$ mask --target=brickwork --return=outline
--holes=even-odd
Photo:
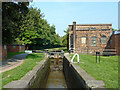
[[[0,55],[0,59],[4,59],[3,60],[7,57],[7,46],[5,45],[0,45],[0,52],[1,50]]]
[[[114,34],[111,36],[110,43],[110,48],[112,49],[116,49],[116,54],[119,55],[120,55],[120,34]]]
[[[115,34],[115,47],[117,51],[117,54],[120,55],[120,34]]]
[[[74,21],[73,25],[69,25],[69,49],[73,48],[71,46],[71,38],[73,38],[73,44],[74,53],[96,53],[94,52],[98,51],[102,53],[104,50],[105,49],[111,47],[108,44],[110,37],[111,32],[112,34],[112,24],[75,24],[75,23]],[[101,43],[102,39],[100,38],[103,36],[105,36],[106,40],[106,42],[105,43]],[[95,37],[96,39],[95,46],[92,46],[93,40],[92,42],[92,37]],[[85,39],[86,41],[85,40],[83,44],[82,41],[82,39],[80,38],[85,37],[84,41]],[[72,36],[73,33],[73,37]]]
[[[0,45],[0,60],[2,60],[2,45]]]
[[[117,48],[119,57],[120,55],[120,33],[118,36],[118,41],[117,39],[118,43],[118,50]]]
[[[23,52],[25,50],[25,46],[23,45],[9,45],[8,48],[8,52]]]
[[[115,40],[116,42],[115,38],[115,34],[112,34],[112,35],[110,39],[110,47],[111,49],[115,49]]]

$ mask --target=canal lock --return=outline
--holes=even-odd
[[[96,80],[94,78],[90,76],[81,68],[77,65],[71,63],[70,61],[69,54],[64,54],[63,58],[62,59],[60,55],[56,57],[52,57],[47,54],[46,53],[46,57],[40,62],[29,72],[23,77],[19,80],[13,81],[4,86],[3,88],[28,88],[32,89],[37,88],[83,88],[89,90],[89,89],[92,90],[92,88],[97,87],[102,87],[103,89],[104,83],[105,82]],[[55,55],[56,51],[55,53],[52,55]]]
[[[46,85],[46,88],[67,88],[67,87],[64,75],[63,70],[63,58],[59,58],[59,54],[57,52],[55,55],[54,53],[54,58],[50,59],[50,68],[48,77]]]

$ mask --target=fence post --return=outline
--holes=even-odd
[[[100,51],[99,53],[99,65],[100,63]]]

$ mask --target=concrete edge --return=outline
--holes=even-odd
[[[29,83],[25,80],[16,80],[18,81],[13,81],[4,86],[3,88],[28,88],[27,83]]]
[[[45,56],[44,59],[37,63],[37,65],[30,71],[24,76],[19,80],[13,81],[3,86],[3,88],[29,88],[31,86],[32,82],[34,82],[35,79],[38,72],[39,73],[44,67],[44,65],[48,59],[49,58],[47,54],[45,52]]]
[[[71,63],[71,61],[69,60],[71,60],[69,56],[69,53],[65,53],[64,55],[67,60],[69,61],[70,65],[68,66],[72,66],[80,76],[84,81],[85,85],[87,85],[86,88],[105,88],[104,85],[105,85],[103,81],[97,80],[93,77],[91,76],[84,70],[79,66],[73,63]]]

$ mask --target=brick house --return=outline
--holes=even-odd
[[[8,52],[24,52],[25,50],[25,45],[8,45],[7,50],[8,48]]]
[[[69,25],[69,50],[73,50],[74,53],[80,53],[87,54],[87,53],[91,54],[95,54],[95,52],[99,52],[103,53],[104,50],[108,48],[106,47],[110,47],[109,46],[107,43],[109,42],[110,37],[112,33],[112,24],[76,24],[76,22],[73,22],[73,25]]]
[[[120,55],[120,31],[114,31],[110,38],[110,45],[109,45],[111,49],[116,49],[116,54],[119,55]]]
[[[3,60],[7,57],[7,45],[0,45],[0,60],[4,59]]]

